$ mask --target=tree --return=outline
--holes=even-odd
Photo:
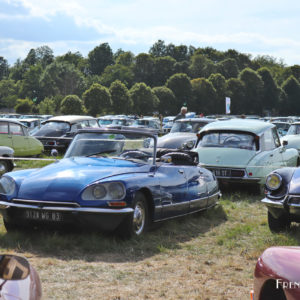
[[[232,58],[228,58],[222,61],[217,64],[217,68],[218,72],[222,74],[226,79],[232,78],[236,78],[238,76],[239,72],[238,66],[236,60]]]
[[[4,80],[0,80],[0,108],[13,108],[16,104],[19,92],[19,88],[18,84],[15,83],[14,80],[10,79],[2,79]]]
[[[239,79],[235,78],[231,78],[226,81],[226,96],[230,97],[231,101],[231,114],[244,114],[247,112],[247,108],[245,98],[245,86],[244,82]]]
[[[300,85],[296,78],[292,75],[283,83],[282,88],[286,95],[286,103],[290,114],[296,115],[300,114]]]
[[[90,88],[83,93],[83,98],[85,106],[88,110],[88,114],[95,116],[102,113],[107,113],[111,111],[112,104],[111,101],[111,96],[109,92],[108,88],[105,87],[97,83],[94,83]]]
[[[120,80],[121,81],[128,87],[129,87],[133,84],[134,76],[132,69],[132,68],[129,67],[121,64],[113,64],[115,65],[107,66],[105,69],[100,78],[100,83],[108,87],[116,80]]]
[[[17,103],[15,107],[15,109],[16,113],[23,114],[30,113],[32,110],[33,105],[34,105],[33,101],[27,98],[28,99],[17,99]]]
[[[39,114],[52,115],[56,114],[55,113],[55,107],[56,109],[55,101],[53,99],[49,98],[45,98],[44,100],[40,102],[38,106],[38,110]]]
[[[80,52],[76,51],[78,52],[73,53],[70,51],[69,51],[65,54],[57,57],[54,59],[58,62],[64,62],[69,64],[73,64],[76,67],[78,67],[82,62],[84,60]]]
[[[152,90],[155,95],[159,100],[158,110],[160,114],[167,115],[174,115],[178,113],[177,107],[174,106],[175,98],[175,96],[171,89],[170,89],[165,86],[160,86],[158,87],[154,87]]]
[[[253,70],[249,68],[245,68],[239,75],[239,79],[240,79],[244,82],[245,86],[245,107],[247,110],[248,114],[262,114],[263,100],[263,85],[264,85],[263,81],[259,75]]]
[[[136,114],[142,115],[149,114],[153,114],[154,111],[157,106],[158,108],[158,103],[159,101],[152,91],[151,88],[144,83],[135,83],[131,89],[130,88],[129,94],[133,102],[133,112]]]
[[[174,73],[174,66],[176,62],[177,61],[173,58],[169,56],[164,56],[166,57],[159,57],[154,59],[154,74],[153,79],[154,77],[154,83],[153,81],[154,86],[160,86],[165,84],[167,79]]]
[[[3,58],[5,57],[0,56],[0,80],[1,80],[6,77],[8,76],[9,72],[9,67],[6,59]]]
[[[188,106],[191,101],[191,93],[192,95],[191,87],[191,83],[189,78],[186,74],[182,73],[178,73],[173,75],[167,80],[166,85],[169,89],[171,89],[175,96],[175,99],[174,106],[176,109],[176,111],[179,111],[180,107],[185,104]]]
[[[64,96],[72,94],[81,95],[85,88],[85,80],[82,73],[71,64],[63,62],[62,63],[55,61],[52,64],[48,65],[42,74],[40,80],[40,84],[42,89],[45,96],[54,96],[59,94]]]
[[[190,106],[189,110],[194,111],[200,113],[208,114],[215,113],[216,111],[216,92],[211,82],[208,80],[204,78],[199,78],[191,80],[192,94],[192,102]]]
[[[86,113],[86,110],[83,104],[83,101],[76,95],[68,95],[62,100],[60,109],[61,113],[68,115],[81,115]]]
[[[216,102],[215,113],[220,114],[224,113],[224,101],[225,97],[226,81],[224,76],[219,73],[215,74],[211,74],[209,78],[208,79],[212,84],[216,92],[215,97],[216,95]]]
[[[196,54],[191,57],[191,64],[189,68],[189,74],[190,74],[192,78],[198,78],[202,77],[206,78],[210,76],[210,74],[215,73],[215,69],[216,69],[213,62],[209,59],[207,58],[203,55]]]
[[[54,59],[54,56],[53,51],[49,46],[45,45],[45,46],[38,47],[35,51],[37,60],[42,64],[43,68],[44,68],[48,65],[52,63]]]
[[[126,86],[121,81],[117,80],[110,85],[109,91],[111,96],[112,104],[112,112],[116,114],[127,114],[131,112],[132,110],[132,100],[130,99],[129,92]]]
[[[136,62],[133,69],[135,77],[135,81],[138,82],[143,82],[148,85],[152,85],[153,81],[154,67],[154,60],[150,55],[143,53],[142,53],[136,56]]]
[[[103,43],[98,46],[88,53],[88,58],[89,66],[91,73],[92,74],[99,75],[103,72],[106,67],[113,64],[113,53],[108,43]]]
[[[271,112],[273,109],[273,113],[275,112],[274,110],[278,108],[280,93],[279,87],[278,87],[273,78],[269,69],[265,67],[258,69],[257,72],[261,77],[263,81],[264,85],[262,99],[263,105],[263,109],[267,110]]]
[[[28,67],[33,66],[38,62],[36,51],[33,49],[31,49],[27,55],[27,56],[24,61],[24,65],[25,63]]]
[[[167,55],[167,51],[166,46],[164,41],[160,40],[159,39],[156,43],[155,42],[151,48],[150,47],[149,54],[152,55],[154,57],[162,57]]]
[[[133,53],[129,51],[130,52],[124,52],[119,55],[116,59],[116,64],[118,64],[129,67],[132,65],[133,65],[134,61],[135,58]]]

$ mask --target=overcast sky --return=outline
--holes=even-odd
[[[96,46],[102,43],[108,42],[114,52],[119,48],[135,53],[148,52],[150,47],[159,39],[164,40],[166,44],[184,45],[198,47],[211,47],[221,50],[234,49],[240,52],[249,53],[254,57],[258,55],[269,55],[284,61],[287,65],[300,64],[300,1],[292,0],[188,0],[40,0],[0,0],[0,53],[12,66],[18,58],[24,59],[31,48],[47,45],[53,50],[55,56],[63,54],[69,51],[75,52],[79,51],[84,57]]]

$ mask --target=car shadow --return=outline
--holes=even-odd
[[[117,234],[92,232],[83,230],[79,230],[49,231],[39,230],[23,231],[5,232],[4,226],[0,226],[0,243],[2,248],[11,249],[17,249],[18,252],[29,252],[40,257],[49,257],[67,260],[71,260],[78,259],[87,261],[118,262],[129,262],[138,261],[172,249],[181,249],[184,243],[203,235],[227,220],[227,216],[221,205],[218,205],[208,210],[183,217],[158,223],[151,230],[140,237],[135,237],[127,240],[119,238]]]

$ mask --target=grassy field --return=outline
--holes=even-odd
[[[0,253],[8,252],[25,256],[38,271],[42,281],[44,299],[201,299],[249,299],[249,292],[252,287],[254,266],[258,257],[265,248],[275,245],[300,245],[300,230],[295,224],[290,233],[272,234],[267,227],[266,209],[260,202],[261,196],[239,191],[224,194],[218,206],[205,212],[163,223],[161,227],[154,230],[142,237],[125,241],[117,238],[116,236],[85,232],[81,233],[71,232],[66,233],[44,232],[22,233],[23,232],[7,233],[0,218]]]

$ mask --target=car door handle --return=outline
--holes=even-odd
[[[273,157],[273,154],[270,154],[270,157]]]
[[[177,171],[181,174],[184,174],[184,170],[180,169]]]

